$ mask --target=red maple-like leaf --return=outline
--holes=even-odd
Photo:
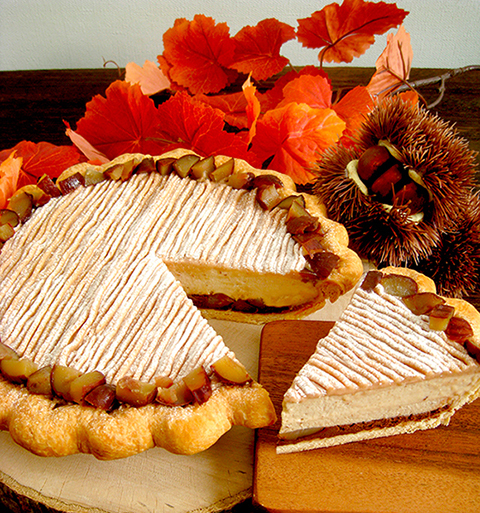
[[[36,143],[29,141],[22,141],[11,149],[0,151],[0,162],[5,161],[13,151],[16,158],[22,158],[22,162],[16,186],[18,188],[37,182],[38,178],[46,174],[52,178],[58,177],[65,169],[85,160],[79,151],[73,146],[57,146],[47,142]]]
[[[240,72],[251,75],[255,80],[264,80],[274,75],[282,70],[289,62],[287,58],[280,55],[280,50],[282,45],[295,37],[295,29],[288,24],[280,22],[274,18],[270,18],[261,21],[255,26],[245,26],[234,36],[235,46],[235,50],[233,58],[233,63],[229,66]]]
[[[85,116],[77,122],[76,132],[92,145],[95,149],[111,159],[125,153],[140,153],[156,155],[162,152],[165,144],[159,136],[157,109],[152,99],[143,94],[139,85],[117,80],[110,85],[106,91],[106,97],[97,94],[87,105]]]
[[[172,81],[186,88],[193,94],[202,93],[216,93],[225,87],[237,76],[237,72],[227,68],[231,65],[235,46],[233,39],[229,36],[229,27],[224,23],[216,24],[214,19],[201,15],[195,15],[193,22],[185,19],[177,19],[173,27],[166,31],[163,36],[164,48],[163,57],[168,64],[168,71],[162,66],[162,70],[167,73]]]
[[[324,150],[339,139],[346,125],[332,109],[316,109],[304,104],[289,103],[283,107],[266,112],[262,118],[257,121],[257,134],[253,140],[251,149],[262,162],[269,162],[268,168],[282,172],[290,176],[298,184],[304,184],[310,181],[314,176],[311,170]]]
[[[297,39],[307,48],[322,48],[319,57],[320,62],[351,62],[354,57],[359,57],[373,44],[375,35],[383,34],[390,29],[399,26],[403,21],[408,12],[397,8],[395,4],[388,4],[384,2],[377,3],[361,0],[344,0],[342,4],[333,3],[314,13],[310,17],[298,20]]]
[[[243,91],[226,94],[209,95],[199,94],[194,96],[195,100],[205,103],[216,109],[218,109],[223,112],[225,122],[234,127],[241,129],[248,128],[249,126],[247,111],[247,100],[244,95]]]
[[[180,147],[190,149],[203,156],[216,155],[225,155],[244,159],[256,165],[255,156],[248,153],[245,133],[236,134],[227,132],[223,129],[224,125],[223,114],[220,110],[214,108],[202,102],[196,101],[186,92],[178,92],[171,98],[158,106],[159,123],[162,139],[171,141],[164,151]]]

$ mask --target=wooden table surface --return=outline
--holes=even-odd
[[[0,150],[11,148],[20,141],[27,140],[35,142],[46,141],[57,145],[70,144],[70,140],[65,136],[64,120],[74,127],[77,121],[84,116],[86,103],[95,95],[104,93],[109,84],[120,76],[117,69],[87,69],[85,70],[57,70],[0,72]],[[432,110],[444,119],[455,123],[461,135],[469,140],[472,149],[480,152],[480,70],[473,70],[455,75],[446,82],[446,90],[443,100]],[[359,84],[366,85],[374,70],[369,68],[337,67],[326,68],[334,87],[347,89]],[[431,69],[413,69],[411,75],[411,80],[416,81],[442,75],[449,70]],[[438,95],[439,83],[423,85],[418,89],[430,104]],[[480,310],[480,290],[468,298],[468,300]],[[253,508],[249,500],[233,509],[239,513]]]

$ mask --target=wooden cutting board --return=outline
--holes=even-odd
[[[271,394],[279,418],[276,425],[257,432],[254,477],[254,502],[271,512],[406,513],[478,513],[480,509],[480,399],[456,412],[449,426],[412,434],[348,444],[341,446],[299,453],[277,455],[275,449],[280,420],[282,398],[294,376],[313,351],[318,339],[324,337],[333,326],[333,322],[311,321],[280,321],[266,325],[262,331],[259,364],[259,379]]]

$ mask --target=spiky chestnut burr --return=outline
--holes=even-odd
[[[379,265],[413,265],[428,258],[441,239],[442,233],[450,228],[468,203],[475,181],[475,153],[469,149],[467,141],[461,138],[453,127],[422,107],[403,100],[400,96],[388,98],[375,107],[348,143],[348,147],[341,142],[324,153],[315,172],[314,192],[322,199],[331,218],[345,225],[349,234],[352,248],[361,256]]]
[[[445,296],[461,298],[473,293],[480,285],[480,191],[471,194],[469,204],[450,231],[443,233],[439,242],[434,248],[429,258],[421,261],[414,267],[419,271],[431,277],[436,283],[438,293]]]

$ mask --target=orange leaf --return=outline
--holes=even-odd
[[[233,41],[229,34],[229,27],[224,23],[215,24],[215,19],[196,14],[192,22],[185,19],[177,19],[173,27],[166,31],[163,36],[164,48],[163,58],[167,61],[170,67],[169,74],[171,80],[188,89],[194,94],[199,93],[214,93],[220,91],[238,74],[232,70],[227,69],[231,64],[235,46]]]
[[[250,75],[243,85],[242,88],[244,94],[247,102],[246,112],[247,112],[249,131],[248,144],[250,144],[252,140],[256,133],[256,127],[257,121],[260,115],[261,109],[260,102],[256,95],[256,88],[251,81]]]
[[[289,60],[279,54],[282,45],[295,37],[295,32],[294,28],[287,24],[280,22],[274,18],[261,20],[256,26],[245,26],[234,36],[235,46],[235,52],[233,58],[233,62],[230,67],[246,74],[251,74],[254,79],[259,80],[264,80],[274,75],[279,72],[288,64]]]
[[[8,201],[17,189],[17,184],[23,159],[15,156],[16,152],[12,151],[4,161],[0,163],[0,208],[2,209],[6,208]]]
[[[291,102],[301,103],[305,103],[314,108],[331,108],[332,91],[330,83],[324,76],[319,75],[315,76],[309,75],[303,75],[287,83],[283,89],[283,93],[284,99],[280,102],[279,107]]]
[[[76,133],[81,136],[97,150],[105,155],[109,160],[124,153],[132,153],[157,154],[162,151],[164,144],[159,138],[157,109],[152,99],[142,93],[139,84],[132,85],[118,79],[110,85],[106,91],[106,97],[99,95],[95,96],[87,105],[85,116],[77,122]]]
[[[242,90],[234,93],[213,95],[209,95],[199,94],[194,96],[194,99],[207,104],[214,108],[221,110],[224,114],[224,121],[230,125],[240,129],[246,128],[250,127],[246,110],[247,108],[247,101]]]
[[[363,86],[357,86],[350,91],[337,103],[332,107],[340,118],[346,122],[346,128],[345,132],[351,133],[358,128],[365,119],[365,117],[371,110],[374,106],[374,101],[367,88]]]
[[[84,160],[82,156],[74,146],[57,146],[47,142],[34,143],[29,141],[21,141],[14,148],[0,152],[0,162],[5,161],[13,150],[17,157],[21,157],[23,161],[17,183],[17,188],[36,182],[43,174],[48,174],[52,179],[58,177],[64,170],[73,165]]]
[[[170,81],[160,68],[154,63],[148,60],[147,59],[142,67],[133,62],[127,62],[125,79],[128,83],[133,84],[138,83],[141,87],[143,94],[148,95],[152,95],[170,87]]]
[[[302,76],[307,75],[315,77],[324,77],[330,85],[330,81],[325,71],[315,66],[305,66],[299,70],[293,70],[286,73],[276,80],[273,88],[270,89],[259,98],[262,106],[262,111],[272,110],[277,107],[284,97],[284,89],[288,83]]]
[[[354,57],[359,57],[373,44],[375,35],[383,34],[390,29],[400,25],[408,12],[397,8],[395,4],[388,4],[384,2],[375,3],[362,0],[344,0],[341,5],[333,3],[314,13],[308,18],[298,19],[297,39],[307,48],[322,48],[319,57],[320,62],[351,62]]]
[[[251,160],[253,156],[248,153],[246,140],[243,135],[230,133],[223,130],[224,123],[222,112],[204,103],[193,100],[187,92],[178,92],[171,98],[158,106],[159,124],[162,129],[162,138],[171,141],[169,146],[164,149],[172,149],[176,147],[188,148],[203,156],[216,155],[224,155]]]
[[[262,162],[269,162],[268,168],[282,172],[290,176],[298,184],[304,184],[310,181],[313,177],[311,170],[321,153],[328,147],[339,139],[345,127],[345,123],[330,109],[314,109],[305,104],[290,103],[282,107],[266,112],[263,117],[257,123],[257,134],[252,143],[252,150]]]
[[[377,70],[371,79],[367,87],[372,95],[380,99],[393,92],[408,80],[410,72],[413,54],[409,35],[402,24],[395,35],[391,34],[388,35],[386,48],[382,53],[377,60],[376,65]]]

